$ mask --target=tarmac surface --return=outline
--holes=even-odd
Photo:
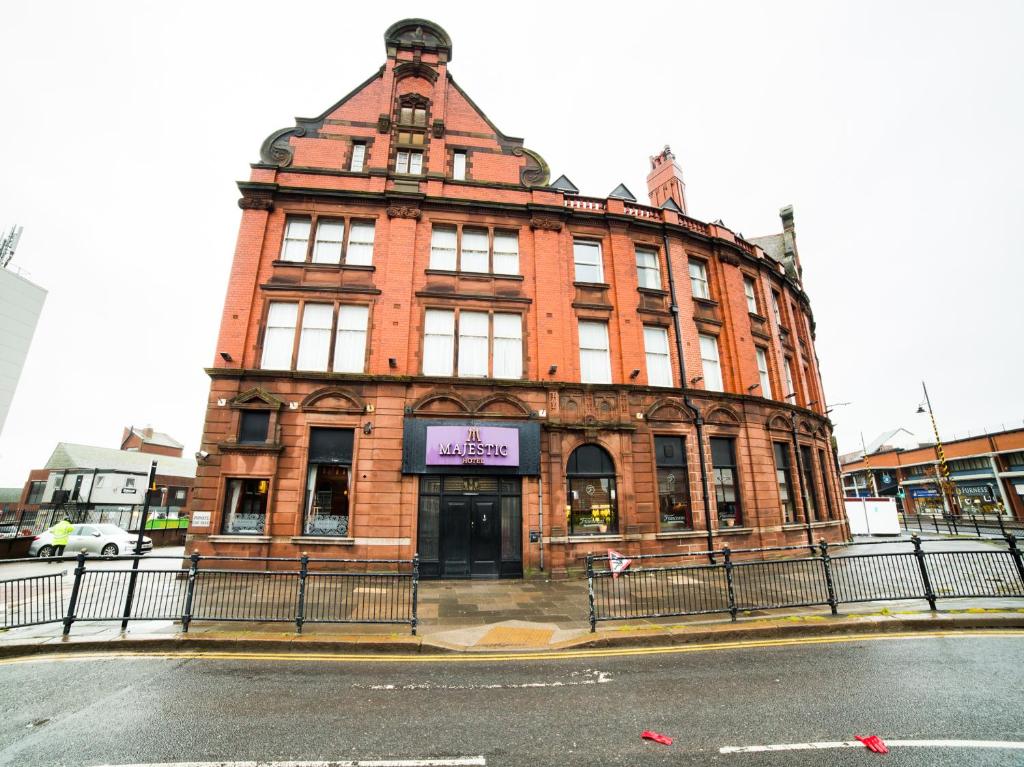
[[[143,656],[108,653],[98,657],[56,656],[0,660],[0,765],[244,764],[297,763],[440,765],[722,765],[726,766],[837,765],[1017,765],[1024,764],[1023,671],[1018,661],[1024,649],[1024,632],[977,632],[899,637],[824,638],[820,640],[557,654],[399,658],[240,654],[232,657],[170,652]],[[892,746],[889,755],[872,754],[853,740],[856,735],[879,735]],[[672,746],[639,738],[648,729],[673,737]],[[769,746],[788,750],[734,751]]]

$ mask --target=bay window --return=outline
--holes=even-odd
[[[325,372],[364,372],[369,307],[364,305],[342,305],[308,302],[303,305],[295,369]],[[299,313],[299,304],[290,302],[270,302],[264,335],[261,368],[279,370],[293,369],[292,360],[296,342],[295,334]],[[335,338],[333,348],[331,341],[333,329]]]

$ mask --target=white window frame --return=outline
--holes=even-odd
[[[706,334],[699,334],[700,347],[705,390],[713,391],[724,391],[724,385],[722,375],[720,359],[720,350],[717,336]]]
[[[452,178],[455,180],[466,180],[467,164],[467,152],[463,150],[455,150],[453,153],[453,167]]]
[[[422,175],[423,152],[418,150],[403,150],[397,150],[396,157],[395,172],[398,173],[412,175]]]
[[[772,299],[772,307],[773,313],[776,323],[779,328],[783,328],[784,326],[782,319],[781,312],[778,300],[778,295],[774,289],[771,293]]]
[[[708,279],[707,263],[699,260],[688,260],[688,269],[691,285],[691,290],[693,297],[707,300],[711,300],[711,294]]]
[[[326,372],[329,367],[330,341],[334,314],[334,304],[308,302],[303,305],[301,326],[296,364],[296,370],[305,371]]]
[[[458,267],[458,232],[456,226],[437,225],[432,228],[429,268],[446,271],[456,271]],[[449,234],[452,239],[448,241]]]
[[[490,318],[487,311],[460,310],[456,319],[458,336],[457,375],[461,378],[484,378],[488,377],[489,359]]]
[[[786,399],[793,399],[795,403],[797,393],[796,391],[792,368],[792,359],[788,356],[784,358],[784,364],[785,384],[788,390],[784,395]]]
[[[486,228],[468,227],[463,227],[459,244],[458,270],[468,272],[485,274],[490,272],[490,239],[489,232]]]
[[[348,373],[364,373],[366,368],[366,346],[369,323],[369,306],[358,304],[343,304],[338,307],[336,325],[334,354],[332,368],[333,372]]]
[[[469,226],[459,229],[457,225],[440,223],[432,228],[430,257],[428,268],[433,270],[468,272],[476,274],[520,275],[520,268],[518,232],[511,230],[498,230]],[[476,237],[483,237],[472,247],[466,247]],[[466,264],[466,254],[470,254],[469,269]],[[482,260],[486,254],[486,263]]]
[[[344,219],[338,218],[325,217],[317,219],[312,259],[312,263],[331,264],[337,264],[341,263],[346,228]],[[340,232],[335,234],[323,229],[336,226],[340,228]]]
[[[744,275],[744,290],[749,314],[759,314],[756,292],[756,281],[751,277]]]
[[[643,327],[648,386],[656,386],[671,387],[674,386],[669,348],[668,332],[666,328],[658,326],[645,326]]]
[[[427,308],[424,315],[424,335],[422,369],[424,375],[452,376],[454,371],[455,341],[455,310]]]
[[[367,146],[366,141],[355,141],[352,146],[352,153],[350,167],[350,172],[360,172],[364,171]]]
[[[350,220],[349,225],[348,241],[345,253],[345,264],[350,265],[371,266],[373,262],[373,254],[375,238],[375,221],[365,220]],[[353,245],[357,246],[354,253]]]
[[[309,239],[312,229],[312,218],[307,215],[287,215],[286,219],[281,251],[279,260],[299,263],[306,262]],[[304,232],[300,231],[304,228]]]
[[[580,342],[580,369],[581,383],[612,383],[610,359],[610,347],[607,322],[580,319],[578,323],[578,330]]]
[[[573,238],[574,262],[574,280],[578,282],[593,283],[604,283],[603,266],[603,257],[601,243],[596,240]]]
[[[493,379],[521,379],[523,375],[523,319],[522,314],[502,312],[495,312],[492,316],[492,359]]]
[[[772,392],[768,367],[767,350],[763,347],[757,346],[755,350],[761,392],[761,396],[768,399],[772,399]]]
[[[638,281],[638,287],[659,290],[662,288],[660,270],[659,253],[657,249],[648,247],[635,247]],[[649,258],[653,263],[642,264],[641,261]]]
[[[294,349],[296,325],[298,318],[298,303],[271,301],[268,307],[266,326],[264,332],[262,353],[260,368],[272,370],[291,370]]]
[[[494,274],[515,275],[520,275],[519,247],[518,232],[503,230],[495,230],[492,237],[493,247],[492,268]]]

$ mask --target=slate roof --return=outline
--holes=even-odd
[[[61,442],[57,446],[44,468],[49,469],[93,469],[127,471],[147,474],[152,461],[157,460],[157,473],[161,475],[179,477],[195,478],[197,466],[195,459],[173,457],[139,452]]]
[[[564,174],[549,185],[550,188],[565,192],[571,194],[579,194],[579,190]]]
[[[633,194],[624,184],[620,183],[616,188],[609,193],[608,197],[613,198],[626,200],[632,202],[637,202],[637,198]]]
[[[142,429],[139,429],[133,426],[131,429],[131,433],[138,437],[146,444],[150,444],[172,448],[183,449],[184,445],[171,437],[165,433],[153,431],[151,436],[147,437]]]

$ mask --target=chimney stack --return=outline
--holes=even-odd
[[[671,198],[685,213],[687,208],[685,197],[685,184],[683,178],[682,171],[668,145],[666,145],[660,154],[650,158],[651,170],[647,177],[648,192],[651,205],[660,208]]]

